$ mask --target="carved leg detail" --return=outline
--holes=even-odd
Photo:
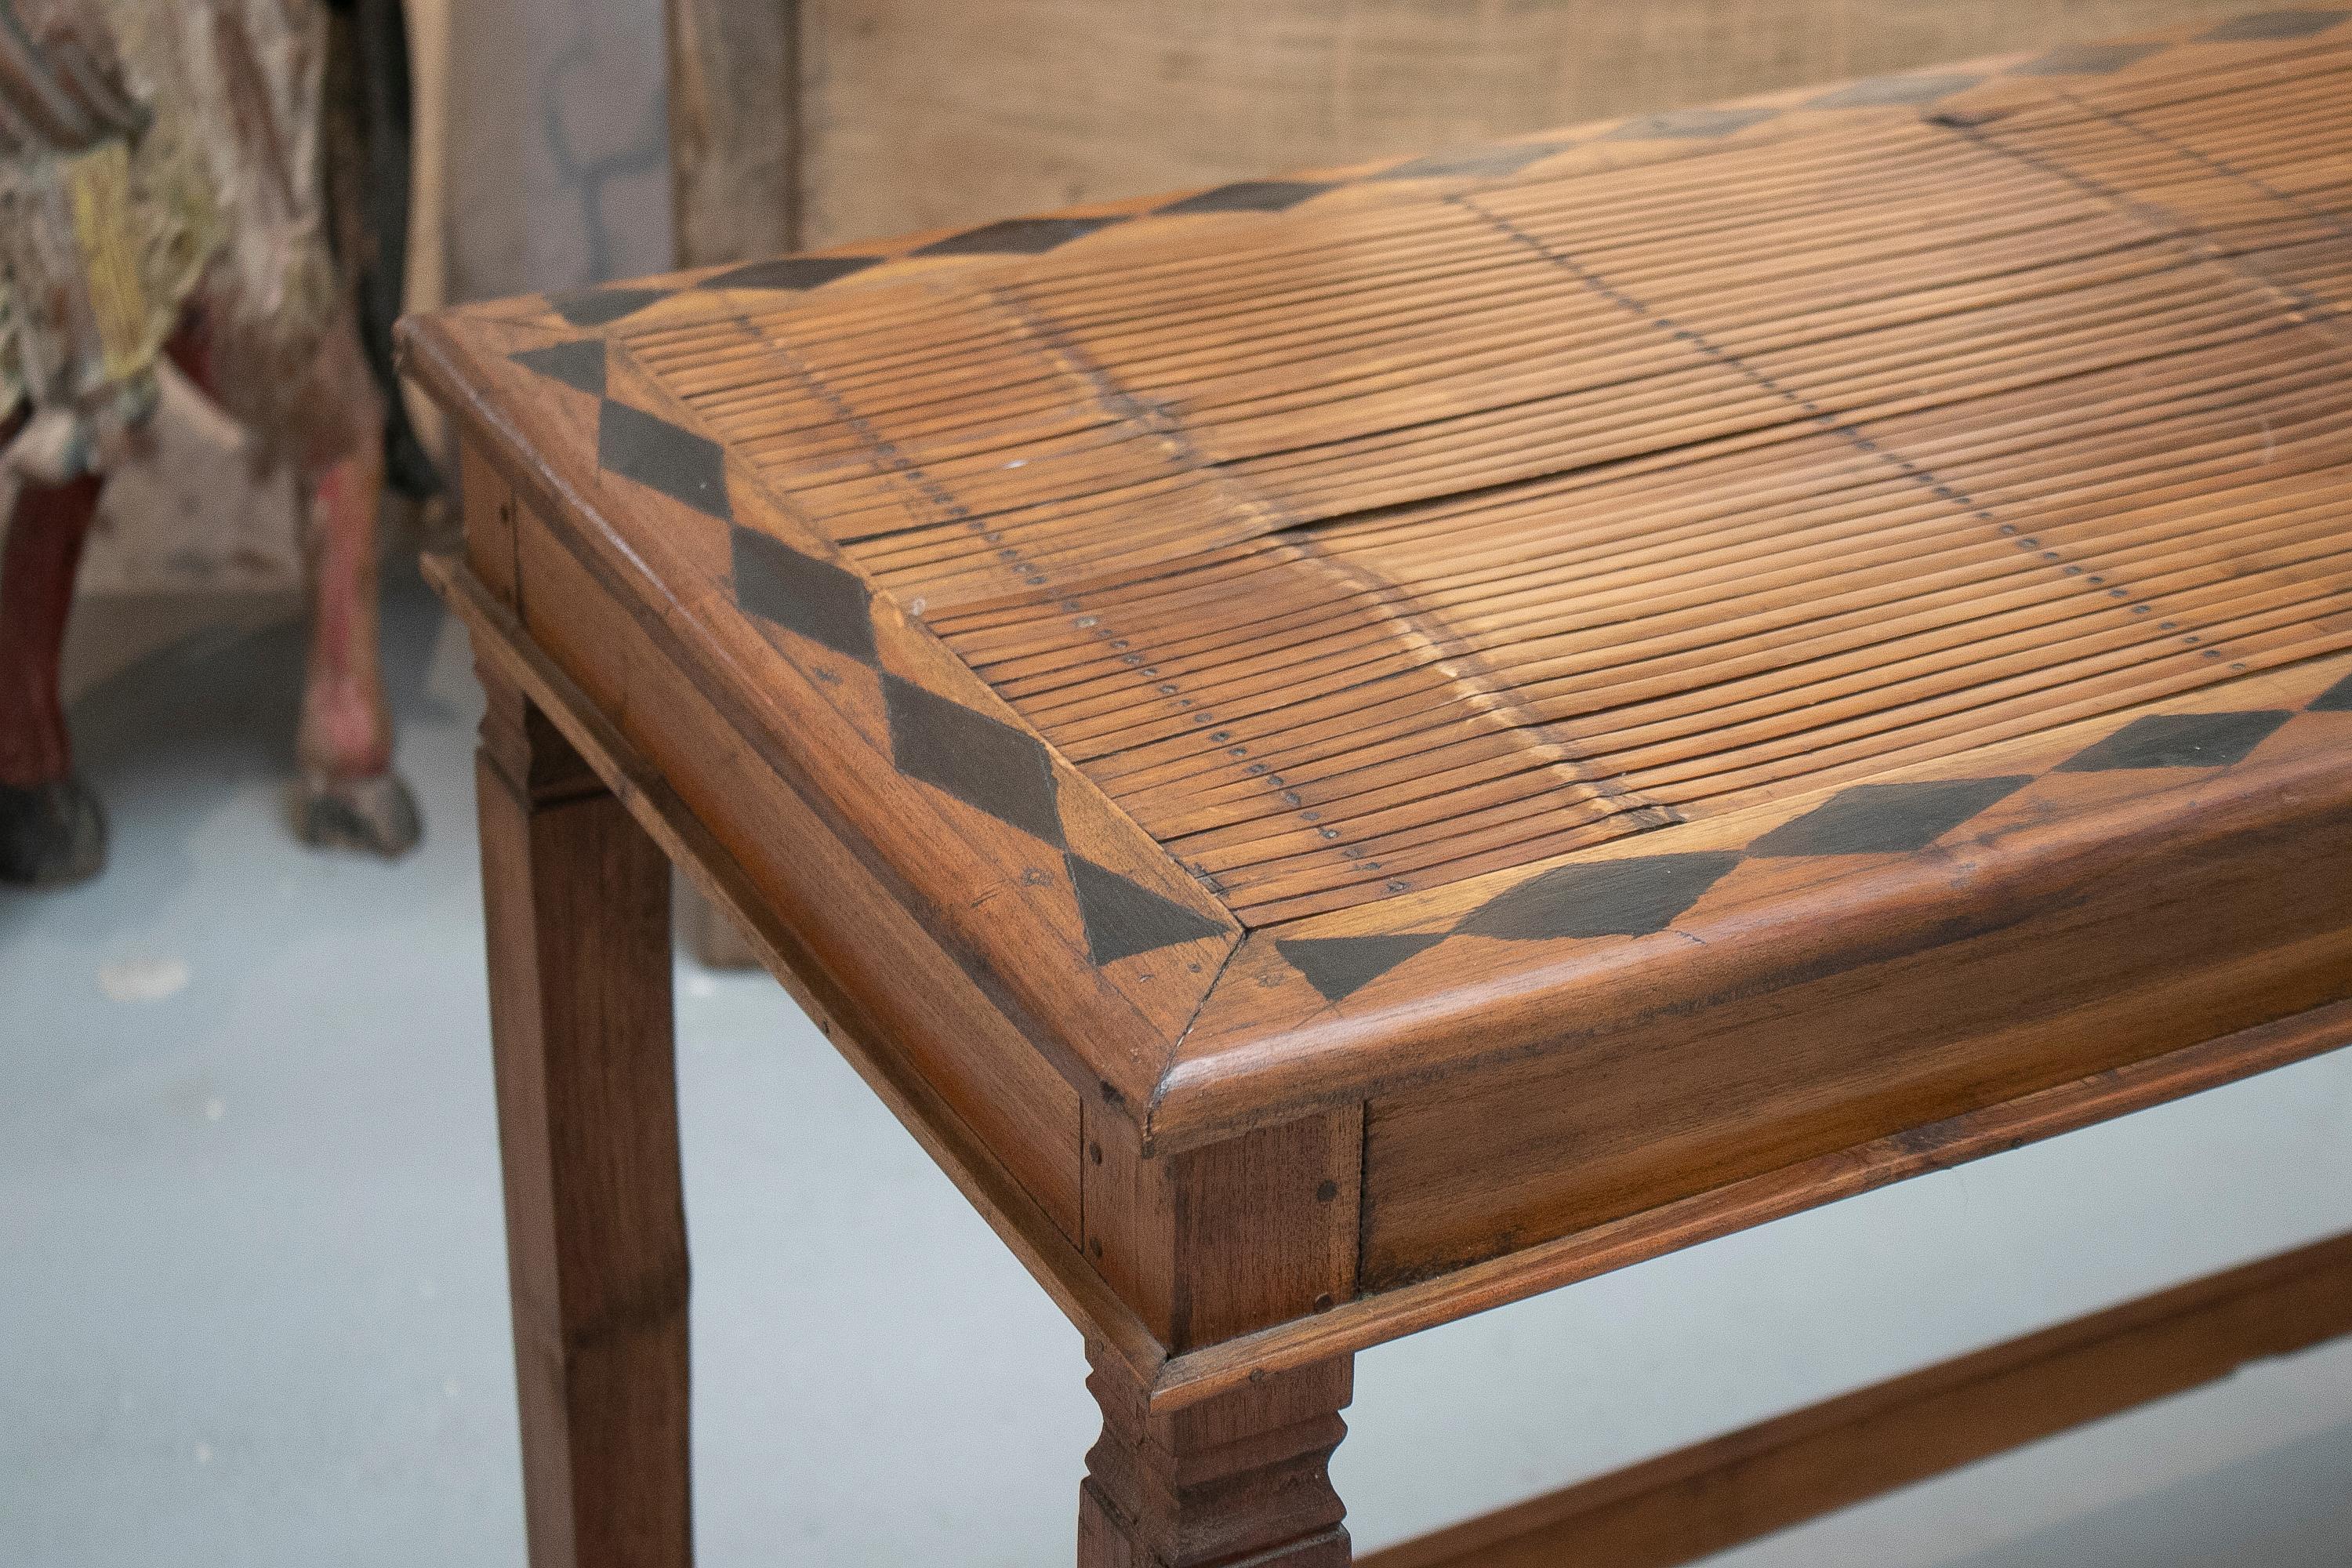
[[[1166,1416],[1148,1415],[1144,1390],[1115,1353],[1090,1347],[1089,1387],[1104,1412],[1103,1434],[1088,1456],[1088,1477],[1081,1488],[1079,1568],[1343,1568],[1352,1560],[1342,1504],[1328,1478],[1328,1461],[1347,1432],[1340,1415],[1352,1394],[1351,1356],[1281,1374]]]
[[[89,476],[55,487],[26,481],[18,492],[0,562],[0,882],[53,886],[89,878],[101,868],[105,853],[104,820],[94,795],[72,774],[71,752],[59,691],[61,652],[79,560],[100,499],[101,480]]]

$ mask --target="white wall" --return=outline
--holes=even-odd
[[[556,290],[664,268],[671,258],[661,0],[511,0],[500,5],[460,5],[451,12],[449,203],[452,296],[463,300],[530,290]]]

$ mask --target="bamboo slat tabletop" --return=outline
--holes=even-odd
[[[1152,1015],[1178,1034],[1234,949],[1307,1007],[1334,1005],[1555,867],[1743,851],[1826,802],[1911,781],[1945,784],[1948,832],[2148,715],[2335,713],[2352,611],[2352,12],[2300,8],[2131,41],[1619,121],[1490,146],[478,309],[451,330],[493,378],[572,389],[598,467],[685,505],[605,514],[626,552],[655,561],[686,617],[739,615],[789,661],[861,658],[902,631],[961,668],[929,686],[986,719],[952,745],[986,750],[998,729],[1043,741],[1066,817],[1082,798],[1166,854],[1169,877],[1105,848],[1067,861],[1087,940],[1099,968],[1192,942],[1201,979]],[[969,805],[1050,842],[1076,829],[948,783]],[[1144,934],[1105,941],[1105,875]],[[2206,742],[2239,760],[2270,739],[2221,726]]]

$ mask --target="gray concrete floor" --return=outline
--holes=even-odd
[[[76,706],[83,759],[114,813],[116,865],[94,888],[0,902],[0,1563],[27,1567],[520,1565],[519,1486],[470,819],[469,731],[478,705],[462,641],[410,582],[388,605],[403,761],[429,816],[427,847],[394,868],[306,853],[281,836],[276,801],[293,717],[299,637],[291,626],[205,633],[100,680]],[[1362,1545],[1375,1545],[1672,1445],[2352,1224],[2352,1052],[1710,1246],[1361,1356],[1353,1436],[1335,1465]],[[1074,1488],[1094,1423],[1076,1335],[772,984],[687,968],[680,972],[680,1064],[694,1247],[698,1533],[706,1564],[1042,1564],[1068,1561]],[[2352,1348],[2306,1354],[1736,1552],[1740,1568],[2341,1566],[2352,1563]]]

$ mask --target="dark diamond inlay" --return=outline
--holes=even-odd
[[[1984,78],[1971,75],[1910,75],[1876,78],[1855,82],[1809,101],[1805,107],[1822,110],[1905,106],[1924,107],[1980,84]]]
[[[1841,791],[1815,809],[1780,826],[1749,846],[1749,854],[1769,857],[1816,856],[1916,852],[2031,781],[2021,775],[1964,780],[1861,784]]]
[[[1454,928],[1457,933],[1516,940],[1538,940],[1649,934],[1664,929],[1743,858],[1738,852],[1710,850],[1567,865],[1541,874],[1487,902]]]
[[[1487,145],[1426,155],[1381,172],[1373,177],[1380,180],[1449,177],[1480,177],[1497,178],[1512,174],[1569,145],[1561,142]]]
[[[2059,772],[2074,772],[2191,767],[2211,768],[2231,765],[2241,761],[2292,717],[2280,710],[2194,714],[2158,714],[2138,720],[2059,765]]]
[[[1056,786],[1045,749],[1036,738],[886,672],[882,678],[894,759],[903,773],[948,792],[972,806],[1061,848],[1065,843],[1055,799]]]
[[[2347,676],[2323,693],[2309,705],[2311,711],[2342,712],[2352,711],[2352,676]]]
[[[605,470],[635,480],[721,521],[732,521],[722,451],[717,443],[628,405],[607,399],[602,407],[599,433],[599,463]]]
[[[2064,46],[2016,68],[2016,74],[2032,77],[2110,74],[2159,51],[2167,46],[2159,44],[2111,44]]]
[[[1710,138],[1725,136],[1774,117],[1778,111],[1768,108],[1741,109],[1695,109],[1651,114],[1627,121],[1607,134],[1611,140],[1648,140],[1675,138]]]
[[[805,555],[770,536],[738,525],[730,530],[734,589],[740,608],[871,666],[877,661],[867,585],[855,574],[827,561]]]
[[[555,297],[550,301],[557,314],[575,327],[603,326],[633,313],[668,296],[668,289],[635,288],[617,288],[577,291]]]
[[[542,348],[519,352],[509,356],[514,363],[581,391],[600,396],[604,393],[606,378],[606,344],[600,337],[559,343]]]
[[[1161,215],[1283,211],[1334,187],[1330,183],[1269,180],[1237,182],[1190,195],[1156,209]]]
[[[746,264],[700,280],[697,287],[706,289],[732,289],[808,290],[855,274],[877,264],[881,258],[870,257],[787,257]]]
[[[1097,966],[1173,944],[1223,933],[1225,926],[1072,852],[1066,857],[1087,936],[1090,960]]]
[[[922,256],[996,255],[1039,255],[1124,219],[1118,216],[1037,217],[1005,220],[949,237],[917,248],[913,254]]]
[[[2242,16],[2224,22],[2200,36],[2200,41],[2220,42],[2252,41],[2286,41],[2315,36],[2342,23],[2352,12],[2337,9],[2288,9]]]
[[[1328,938],[1277,939],[1276,951],[1329,1001],[1336,1003],[1409,959],[1444,940],[1445,932],[1387,934]]]

